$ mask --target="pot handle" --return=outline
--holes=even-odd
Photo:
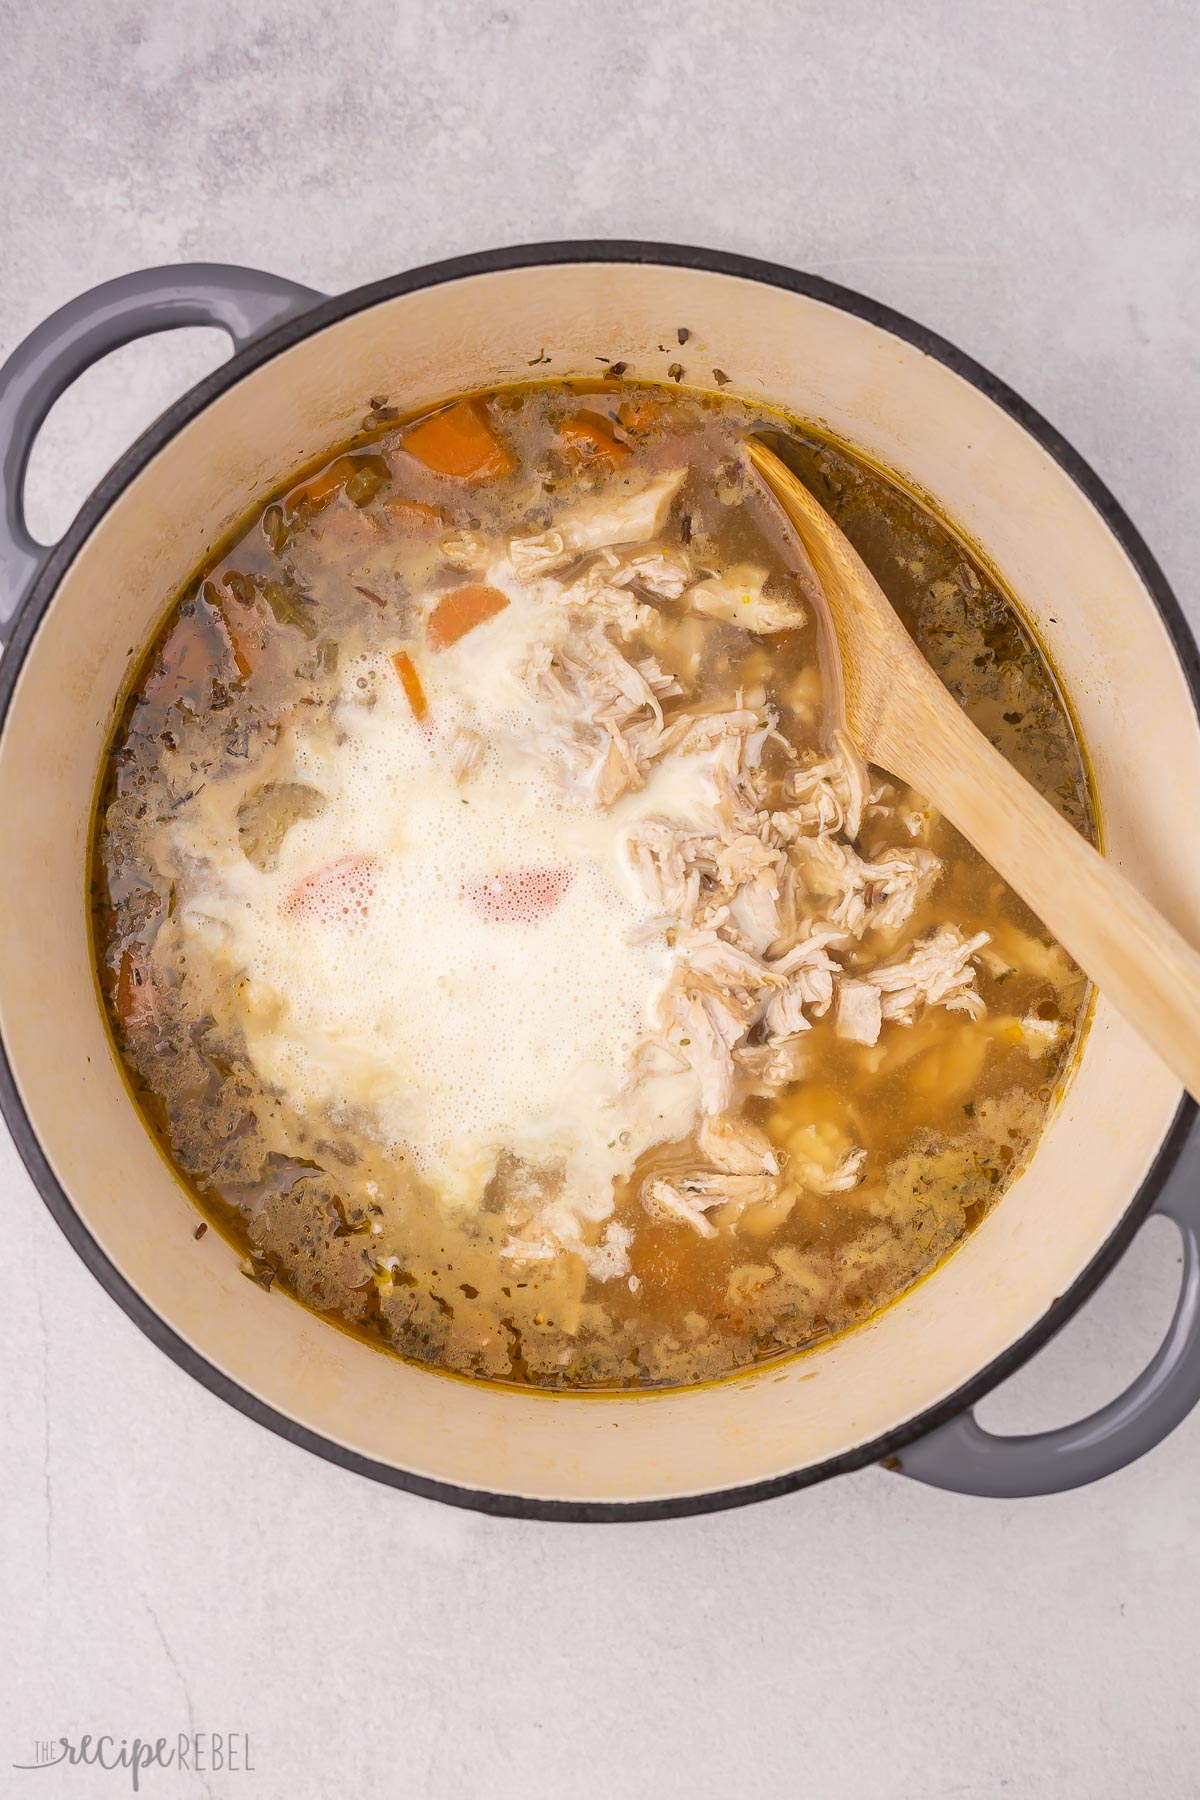
[[[1008,1499],[1047,1495],[1082,1486],[1114,1473],[1155,1447],[1179,1425],[1200,1399],[1200,1135],[1193,1124],[1182,1152],[1153,1210],[1175,1222],[1182,1240],[1182,1280],[1175,1311],[1164,1340],[1149,1365],[1120,1396],[1081,1421],[1046,1432],[1027,1435],[997,1435],[982,1429],[970,1408],[909,1445],[885,1465],[925,1483],[963,1494]]]
[[[0,520],[0,642],[4,638],[51,550],[32,539],[25,521],[23,498],[26,469],[35,438],[55,401],[87,368],[109,352],[143,336],[177,327],[204,326],[224,328],[239,351],[268,329],[309,308],[324,296],[309,288],[265,272],[234,266],[198,263],[153,268],[124,275],[101,284],[64,305],[34,329],[0,368],[0,484],[4,506]]]

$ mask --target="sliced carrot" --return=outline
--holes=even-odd
[[[437,603],[430,614],[427,625],[427,640],[432,650],[441,651],[453,645],[474,628],[498,614],[508,606],[508,598],[499,590],[488,585],[470,583],[450,590]]]
[[[402,441],[403,449],[433,472],[474,482],[496,479],[509,473],[514,466],[514,459],[505,445],[492,429],[483,403],[477,399],[459,402],[422,421],[409,430]]]
[[[358,455],[341,455],[315,476],[290,492],[283,502],[284,512],[290,522],[303,507],[310,512],[320,511],[343,489],[355,505],[366,505],[374,496],[380,486],[390,478],[390,470],[385,458],[376,454]]]
[[[205,585],[204,597],[214,609],[225,632],[239,676],[244,679],[256,669],[266,647],[267,629],[263,612],[257,604],[255,587],[246,578],[229,572],[223,578],[220,591],[212,582]]]
[[[646,437],[662,424],[669,409],[669,401],[655,397],[641,397],[626,399],[618,409],[617,417],[620,427],[635,437]]]
[[[423,534],[429,534],[441,530],[445,523],[445,516],[439,507],[399,496],[389,496],[382,501],[381,510],[387,520],[403,530]]]
[[[152,1018],[156,1010],[156,998],[148,966],[141,952],[128,947],[121,955],[113,996],[115,1008],[120,1022],[127,1028],[134,1027]]]
[[[212,679],[228,668],[230,640],[219,611],[213,602],[212,584],[206,583],[197,602],[183,608],[163,643],[155,665],[146,681],[146,694],[163,710],[184,696],[195,711],[205,710],[210,703]]]
[[[239,676],[244,679],[252,673],[263,647],[262,638],[255,632],[241,628],[235,620],[226,618],[225,622],[230,640],[232,652]]]
[[[285,515],[290,521],[305,506],[318,510],[334,498],[353,473],[349,456],[340,456],[310,480],[291,491],[283,501]]]
[[[401,650],[393,654],[392,660],[416,721],[421,724],[426,718],[428,713],[428,702],[417,671],[408,652]]]
[[[596,412],[583,411],[561,421],[556,430],[566,460],[577,465],[604,465],[613,467],[630,455],[630,447],[616,437],[611,422]]]
[[[352,927],[367,916],[379,872],[379,859],[375,854],[367,853],[345,858],[316,871],[295,885],[282,901],[280,909],[287,917],[326,924],[346,923]]]

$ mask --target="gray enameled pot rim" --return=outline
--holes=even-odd
[[[1129,516],[1079,452],[1011,388],[947,340],[880,302],[822,278],[742,255],[676,245],[614,240],[582,240],[508,247],[444,260],[322,300],[253,341],[169,407],[117,462],[87,499],[64,537],[49,553],[29,591],[0,664],[0,733],[27,651],[65,573],[94,529],[133,479],[179,430],[248,373],[321,329],[380,302],[463,277],[534,266],[583,262],[651,264],[688,268],[764,283],[828,304],[873,324],[937,360],[983,393],[1032,436],[1090,501],[1129,558],[1162,618],[1200,716],[1200,652],[1170,585]],[[231,1380],[181,1338],[128,1283],[89,1232],[49,1165],[23,1106],[4,1046],[0,1042],[0,1105],[20,1154],[51,1214],[89,1269],[137,1326],[180,1367],[220,1398],[285,1439],[353,1472],[429,1498],[499,1516],[596,1523],[688,1517],[772,1498],[884,1460],[960,1416],[1043,1347],[1091,1295],[1127,1249],[1164,1189],[1196,1124],[1197,1105],[1185,1097],[1146,1177],[1116,1228],[1070,1287],[1022,1337],[940,1404],[866,1444],[793,1473],[729,1489],[647,1502],[553,1501],[456,1486],[375,1461],[295,1422]]]

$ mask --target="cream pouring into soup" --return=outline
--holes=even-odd
[[[1038,1136],[1069,1063],[1088,1001],[1083,976],[997,876],[917,795],[863,764],[837,724],[813,584],[798,547],[743,465],[739,445],[764,416],[734,400],[612,379],[501,389],[408,421],[375,401],[358,438],[270,501],[179,595],[134,682],[104,769],[93,861],[97,962],[117,1044],[149,1126],[205,1212],[238,1247],[247,1274],[410,1359],[468,1376],[578,1390],[696,1383],[811,1346],[872,1315],[942,1259],[994,1203]],[[787,456],[849,533],[962,705],[1077,826],[1092,828],[1086,768],[1065,704],[1040,651],[989,573],[940,519],[889,479],[807,429],[772,417]]]

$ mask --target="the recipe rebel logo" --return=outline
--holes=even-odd
[[[73,1739],[63,1735],[35,1740],[32,1758],[11,1763],[14,1771],[35,1772],[52,1768],[98,1769],[113,1773],[124,1772],[134,1793],[140,1793],[143,1775],[151,1769],[196,1775],[255,1773],[249,1733],[192,1732],[147,1739],[88,1733]],[[88,1795],[97,1790],[89,1785]]]

